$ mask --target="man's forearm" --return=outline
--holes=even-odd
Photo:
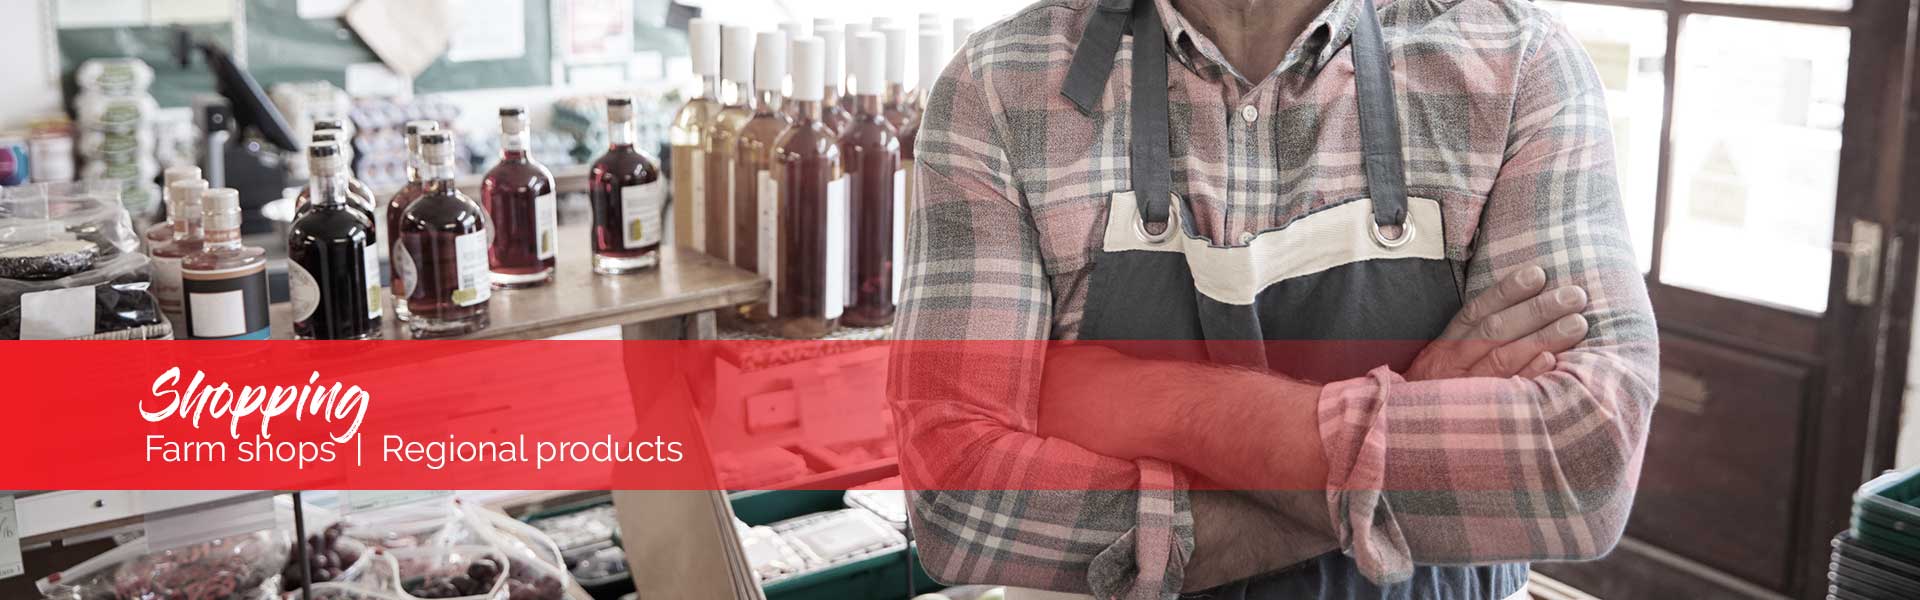
[[[1229,489],[1276,491],[1325,491],[1327,464],[1321,444],[1318,425],[1319,386],[1301,383],[1272,373],[1184,362],[1152,361],[1143,380],[1157,382],[1161,389],[1151,390],[1142,408],[1154,414],[1130,421],[1147,430],[1139,434],[1149,444],[1147,454],[1180,464]]]
[[[1324,496],[1316,491],[1274,493],[1276,492],[1191,491],[1190,500],[1195,527],[1195,541],[1193,553],[1185,568],[1183,591],[1193,592],[1280,570],[1338,549],[1337,541],[1328,527],[1299,521],[1293,514],[1313,511],[1315,506],[1324,506]]]

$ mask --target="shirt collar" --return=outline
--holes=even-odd
[[[1316,73],[1327,64],[1350,39],[1352,31],[1358,22],[1359,0],[1332,0],[1293,42],[1287,54],[1276,68],[1276,72],[1295,70],[1308,74]],[[1173,7],[1170,0],[1153,0],[1176,58],[1190,68],[1200,71],[1215,71],[1232,76],[1249,86],[1259,83],[1268,74],[1261,74],[1256,78],[1239,73],[1225,59],[1215,44],[1197,29]],[[1377,0],[1376,4],[1386,4]]]

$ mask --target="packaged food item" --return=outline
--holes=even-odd
[[[750,568],[762,583],[769,583],[790,577],[812,566],[788,541],[769,526],[748,527],[740,536],[743,552]]]
[[[630,576],[625,550],[617,545],[609,545],[584,556],[570,566],[569,571],[575,580],[588,587],[599,585]]]
[[[136,252],[139,242],[128,216],[119,203],[119,186],[111,184],[68,183],[33,185],[0,189],[0,339],[61,339],[101,336],[143,339],[170,335],[154,298],[149,292],[148,260]]]
[[[585,598],[578,598],[569,593],[573,577],[563,568],[553,566],[541,561],[522,561],[513,563],[507,571],[507,580],[501,596],[496,596],[501,600],[590,600]]]
[[[883,519],[897,531],[905,531],[909,525],[907,500],[898,477],[894,477],[847,491],[844,496],[844,501],[849,507],[868,510]]]
[[[143,537],[35,583],[46,600],[263,600],[275,597],[279,570],[285,559],[284,544],[272,531],[260,531],[149,553]]]
[[[551,538],[563,553],[615,538],[619,532],[617,517],[612,505],[601,505],[577,511],[534,520],[527,523]]]
[[[876,554],[900,550],[906,546],[906,539],[889,524],[867,509],[847,509],[803,516],[779,522],[769,526],[806,559],[811,566],[820,567],[836,565],[868,557]]]
[[[347,568],[359,561],[366,551],[366,547],[354,539],[343,537],[344,524],[334,523],[318,533],[310,534],[306,540],[292,543],[305,545],[304,562],[289,548],[289,558],[282,570],[280,579],[282,592],[299,589],[304,582],[306,573],[311,572],[315,583],[331,582],[341,578]]]
[[[422,599],[468,598],[481,599],[505,598],[503,591],[511,566],[507,557],[492,547],[463,545],[442,547],[434,546],[398,549],[387,553],[396,561],[401,589],[409,596]]]
[[[77,170],[74,161],[75,142],[73,125],[64,117],[52,117],[33,122],[29,139],[29,151],[32,181],[38,183],[55,183],[71,181],[76,175]]]
[[[154,77],[154,70],[142,60],[133,58],[97,58],[83,61],[75,73],[76,84],[83,90],[124,94],[133,93],[144,93],[149,89]]]
[[[519,562],[538,561],[554,569],[564,571],[568,565],[561,550],[552,538],[540,530],[496,511],[466,504],[465,511],[469,517],[469,527],[481,534],[480,538],[490,545],[500,549]]]

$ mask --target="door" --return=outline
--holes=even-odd
[[[1912,308],[1914,210],[1901,207],[1902,190],[1920,190],[1920,174],[1902,182],[1908,126],[1909,0],[1743,0],[1709,3],[1684,0],[1542,0],[1589,50],[1609,95],[1624,204],[1661,330],[1662,386],[1627,538],[1609,558],[1591,563],[1538,565],[1541,572],[1603,598],[1823,597],[1829,538],[1846,527],[1851,490],[1890,462],[1901,387],[1907,336],[1904,323]]]

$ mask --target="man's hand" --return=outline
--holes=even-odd
[[[1538,266],[1528,266],[1511,274],[1496,286],[1468,302],[1442,333],[1417,356],[1405,377],[1412,381],[1470,377],[1534,377],[1552,370],[1555,364],[1554,354],[1570,349],[1585,338],[1589,325],[1580,312],[1586,308],[1588,297],[1584,289],[1573,285],[1547,289],[1545,272]]]

